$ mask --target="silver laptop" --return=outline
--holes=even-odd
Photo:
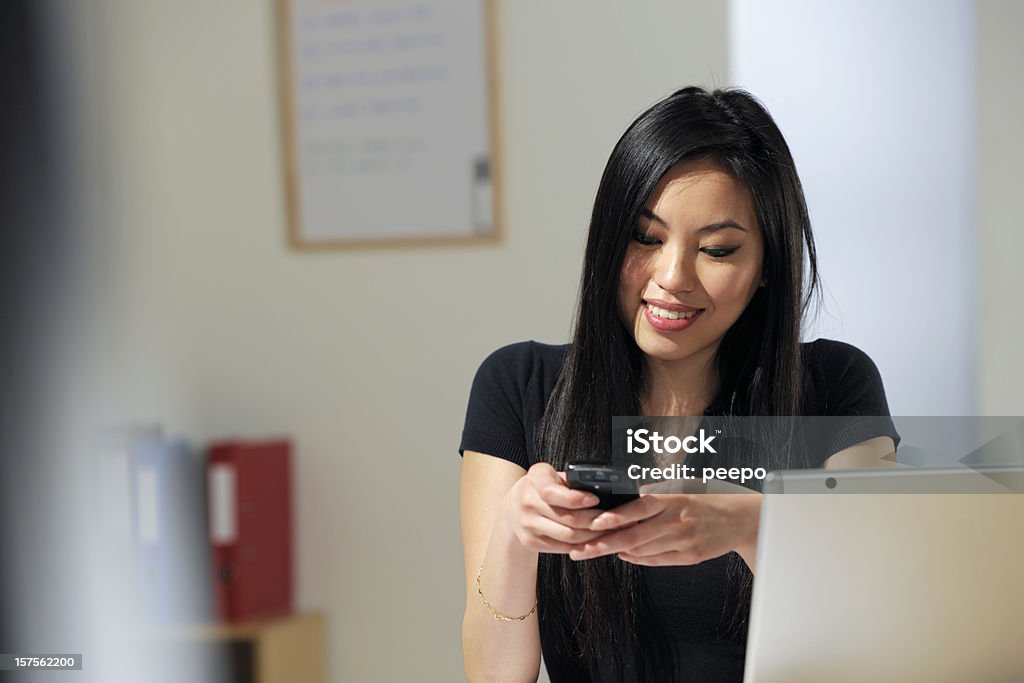
[[[884,470],[783,472],[765,484],[744,682],[767,683],[894,681],[1024,681],[1024,495],[951,492],[956,490],[1012,492],[1024,481],[1024,468],[1010,466],[1000,473],[971,470]],[[837,493],[870,490],[923,492],[917,493]]]

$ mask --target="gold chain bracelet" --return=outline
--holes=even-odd
[[[495,619],[503,621],[523,621],[534,614],[538,608],[536,602],[529,612],[523,615],[516,617],[511,617],[498,612],[489,602],[484,595],[481,584],[481,576],[483,568],[483,563],[479,569],[476,578],[477,591],[484,605],[492,614]]]

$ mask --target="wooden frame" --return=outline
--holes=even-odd
[[[466,206],[455,209],[450,201],[444,205],[454,211],[466,209],[466,224],[438,231],[436,226],[419,234],[368,234],[364,231],[346,235],[346,226],[334,226],[332,235],[315,235],[310,228],[312,219],[304,209],[303,192],[313,184],[309,177],[304,177],[299,147],[302,137],[301,118],[297,112],[299,101],[296,88],[299,77],[295,58],[297,41],[296,5],[303,0],[276,0],[280,91],[288,241],[291,247],[300,250],[317,250],[474,244],[493,242],[502,239],[504,213],[497,71],[496,0],[480,0],[483,23],[483,92],[485,157],[476,159],[466,177],[469,185]],[[409,0],[405,5],[428,12],[437,0]],[[421,171],[421,177],[432,183],[434,175],[432,166]],[[382,178],[382,197],[388,196],[387,176]],[[489,194],[490,212],[478,211],[478,204],[485,205]],[[438,138],[432,137],[425,145],[435,145]],[[341,223],[345,218],[332,219],[330,223]],[[366,13],[383,10],[363,9]],[[458,122],[452,122],[453,127],[461,128]],[[364,206],[361,211],[367,213],[371,210]],[[482,224],[489,216],[489,225]],[[412,228],[414,220],[405,227]],[[341,203],[346,209],[352,205]],[[368,7],[379,7],[375,2]]]

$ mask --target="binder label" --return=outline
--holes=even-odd
[[[233,465],[220,463],[210,465],[209,474],[210,508],[210,535],[212,544],[223,544],[236,542],[237,536],[236,473]]]

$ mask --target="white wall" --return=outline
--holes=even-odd
[[[835,0],[831,2],[734,0],[730,5],[730,47],[732,80],[762,98],[786,136],[802,179],[815,232],[825,296],[822,312],[810,327],[808,338],[833,337],[855,344],[872,356],[882,373],[891,410],[897,415],[967,415],[975,413],[975,345],[977,336],[975,250],[975,131],[974,9],[972,0]]]
[[[979,0],[976,27],[978,86],[978,229],[975,256],[979,277],[977,308],[980,333],[978,343],[979,393],[978,413],[988,415],[1024,415],[1024,364],[1021,357],[1024,344],[1024,306],[1020,300],[1024,290],[1024,233],[1021,210],[1021,188],[1024,178],[1021,162],[1024,157],[1024,134],[1020,122],[1024,104],[1024,44],[1020,39],[1024,21],[1024,4],[1015,0]]]
[[[159,416],[168,428],[202,439],[228,435],[292,434],[297,446],[297,585],[299,606],[328,610],[332,680],[457,680],[462,674],[459,632],[464,599],[457,512],[459,458],[456,453],[471,378],[482,357],[500,345],[530,337],[555,342],[567,339],[590,206],[605,158],[630,120],[651,103],[684,84],[725,82],[725,7],[718,2],[683,3],[661,0],[630,6],[614,1],[498,2],[507,240],[499,246],[307,254],[286,248],[272,2],[93,1],[72,14],[79,33],[76,59],[89,138],[85,154],[99,180],[89,205],[105,238],[95,242],[106,268],[97,277],[97,357],[103,357],[109,421]]]

